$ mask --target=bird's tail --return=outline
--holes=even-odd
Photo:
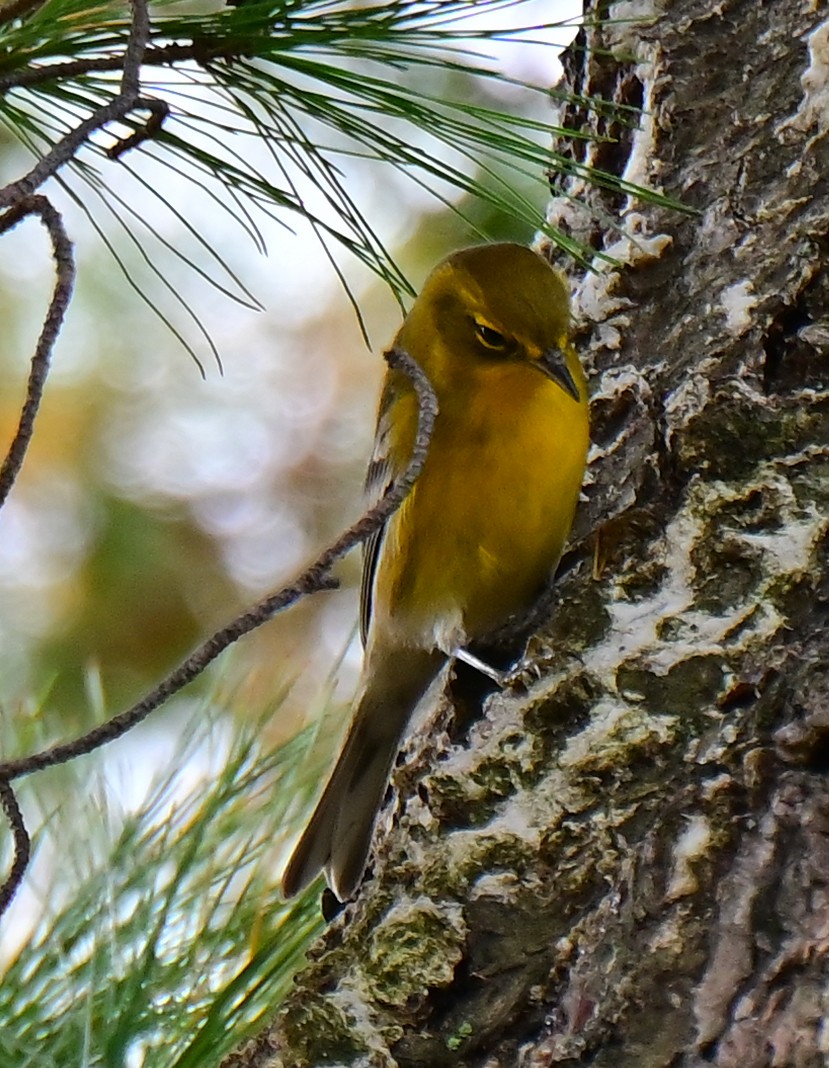
[[[418,650],[399,650],[395,656],[370,657],[366,665],[363,688],[354,711],[350,728],[336,765],[308,825],[293,854],[283,877],[282,891],[287,898],[293,896],[310,883],[320,870],[325,869],[329,885],[339,900],[348,900],[357,888],[367,861],[375,821],[406,726],[415,707],[447,659],[443,653]]]

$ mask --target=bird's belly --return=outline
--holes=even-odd
[[[528,609],[536,599],[559,559],[570,526],[582,479],[587,431],[577,427],[572,434],[551,431],[557,420],[531,418],[481,434],[472,426],[448,441],[435,437],[429,457],[440,456],[441,463],[427,462],[413,492],[389,523],[378,568],[375,609],[388,617],[382,623],[406,644],[435,646],[447,652],[497,628],[511,616]]]

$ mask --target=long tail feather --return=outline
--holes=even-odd
[[[340,901],[349,900],[358,886],[368,858],[374,825],[406,726],[416,705],[447,659],[442,653],[405,650],[394,656],[385,656],[378,666],[378,657],[370,657],[366,666],[364,687],[353,714],[351,726],[338,760],[313,815],[288,865],[283,878],[283,892],[288,898],[299,892],[322,870],[326,871],[329,884]]]

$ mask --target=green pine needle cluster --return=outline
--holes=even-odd
[[[142,66],[144,95],[168,102],[172,112],[154,138],[120,160],[143,190],[187,227],[186,211],[165,193],[164,174],[174,172],[208,193],[218,214],[229,214],[255,249],[264,250],[263,217],[291,229],[294,221],[310,225],[342,278],[335,250],[343,248],[379,274],[401,299],[411,291],[352,182],[354,166],[374,168],[373,179],[382,184],[384,167],[399,171],[459,212],[465,195],[534,229],[544,229],[545,174],[583,172],[588,180],[653,199],[659,196],[552,154],[551,136],[561,132],[549,122],[527,117],[527,96],[512,109],[486,103],[505,78],[483,54],[492,43],[517,34],[499,23],[499,12],[521,5],[520,0],[438,0],[348,4],[331,0],[244,0],[208,14],[193,13],[193,7],[162,0],[151,5],[152,33]],[[0,5],[0,122],[36,156],[115,95],[131,22],[124,4],[78,0],[16,0],[29,8],[24,18],[4,18]],[[182,259],[224,294],[252,308],[258,304],[209,237],[190,228],[194,252],[171,250],[161,227],[111,189],[104,152],[124,130],[109,129],[75,158],[72,169],[88,184],[85,191],[58,177],[121,264],[131,284],[184,342],[180,331],[112,240],[111,227],[121,228],[145,260],[144,268],[201,330],[199,320],[158,267],[148,241]],[[550,230],[548,236],[578,260],[587,262],[594,253],[561,232]],[[156,164],[152,181],[140,165],[149,156]],[[126,121],[133,131],[147,118],[139,111]],[[522,86],[525,93],[548,95],[549,87]]]
[[[20,892],[22,912],[43,910],[35,934],[0,971],[0,1068],[116,1068],[208,1068],[274,1014],[307,945],[322,925],[316,894],[285,904],[276,887],[280,854],[301,806],[314,788],[313,769],[309,770],[307,732],[269,753],[260,743],[261,727],[240,729],[229,743],[227,724],[208,724],[200,707],[167,769],[158,775],[143,804],[129,813],[117,812],[98,757],[32,780],[34,788],[20,793],[27,812],[38,798],[42,809],[52,785],[52,800],[35,837],[35,873]],[[115,763],[127,747],[133,760],[146,763],[150,751],[138,736],[113,747],[106,755]]]

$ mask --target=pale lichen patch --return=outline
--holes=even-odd
[[[740,336],[748,331],[752,324],[751,312],[756,305],[758,300],[750,280],[742,280],[723,289],[720,296],[720,306],[725,317],[727,330],[734,336]]]
[[[548,795],[541,799],[538,795],[519,789],[499,806],[497,814],[482,828],[459,829],[448,834],[441,844],[440,866],[451,872],[450,882],[464,881],[463,872],[472,869],[481,870],[479,858],[501,848],[508,853],[527,851],[534,852],[540,847],[542,827],[548,830],[558,825],[566,810],[567,797],[562,799]],[[570,802],[577,807],[578,801],[572,796]]]
[[[618,272],[610,269],[605,264],[605,269],[599,268],[595,271],[586,274],[575,290],[573,297],[574,316],[577,321],[584,320],[592,324],[604,323],[621,310],[633,307],[633,301],[615,292],[619,282]]]
[[[664,414],[666,429],[665,437],[666,445],[670,447],[674,435],[678,429],[683,429],[688,420],[705,406],[710,396],[710,382],[708,372],[717,366],[717,361],[713,359],[701,363],[664,399]]]
[[[640,750],[644,748],[667,745],[673,740],[676,718],[669,716],[650,716],[622,701],[604,700],[596,703],[591,721],[585,728],[569,740],[558,761],[562,768],[583,772],[599,771],[618,767],[632,747]]]
[[[452,982],[455,967],[462,958],[466,934],[466,926],[462,908],[456,904],[444,902],[438,904],[426,897],[421,896],[414,900],[404,899],[390,909],[372,931],[366,948],[369,966],[364,974],[373,998],[385,1005],[403,1007],[426,997],[430,990],[447,986]]]
[[[606,250],[607,254],[625,266],[641,266],[658,260],[673,243],[673,236],[663,233],[650,233],[643,217],[636,213],[632,213],[626,217],[624,230],[616,240]]]
[[[313,998],[294,1006],[289,1015],[283,1014],[284,1026],[292,1038],[293,1057],[290,1063],[278,1058],[273,1061],[274,1068],[296,1068],[298,1051],[319,1045],[327,1050],[329,1064],[334,1068],[337,1064],[348,1065],[377,1063],[376,1058],[388,1050],[389,1042],[398,1037],[377,1025],[375,1015],[367,1001],[365,992],[355,986],[352,975],[337,983],[323,1002]],[[392,1068],[393,1062],[384,1059],[383,1063]]]
[[[829,19],[816,27],[807,37],[809,63],[801,78],[803,96],[795,114],[780,124],[776,131],[779,138],[784,141],[789,131],[796,134],[806,132],[817,126],[817,137],[825,134],[829,125]]]
[[[666,901],[671,902],[696,892],[699,884],[693,863],[705,856],[713,839],[711,828],[707,818],[701,814],[695,814],[687,818],[686,825],[673,847],[673,866],[669,883],[666,892]]]
[[[480,898],[490,898],[494,897],[502,901],[508,902],[517,895],[520,888],[520,884],[514,872],[485,873],[478,878],[470,889],[470,901],[474,901]]]
[[[692,509],[687,508],[672,520],[666,533],[663,553],[664,579],[651,595],[635,600],[628,599],[620,583],[612,588],[606,607],[611,621],[604,640],[589,651],[586,665],[608,688],[615,689],[615,673],[622,661],[658,649],[664,644],[657,638],[660,621],[684,612],[693,601],[692,580],[693,571],[688,548],[701,536],[702,524]]]
[[[603,640],[587,653],[584,665],[610,690],[618,689],[617,671],[622,663],[639,662],[641,669],[663,677],[688,657],[725,656],[765,641],[786,624],[785,613],[776,606],[774,593],[783,579],[797,580],[810,566],[816,547],[827,526],[827,519],[816,507],[799,502],[791,486],[784,459],[759,465],[753,480],[736,487],[720,480],[694,483],[687,494],[685,504],[668,525],[664,540],[650,552],[660,556],[662,578],[656,588],[643,597],[628,597],[623,576],[609,587],[605,605],[609,621]],[[774,504],[775,528],[755,531],[729,518],[729,510],[749,499],[766,495]],[[710,574],[717,574],[725,561],[747,560],[742,589],[726,598],[717,598],[709,588]]]
[[[654,184],[654,179],[662,169],[661,161],[655,149],[658,130],[656,109],[654,103],[654,91],[655,81],[653,74],[658,62],[658,50],[655,46],[643,51],[640,45],[640,62],[633,73],[644,91],[638,125],[634,134],[622,176],[624,182],[662,192],[661,187]],[[623,217],[633,210],[638,201],[634,193],[629,195],[621,213]]]

